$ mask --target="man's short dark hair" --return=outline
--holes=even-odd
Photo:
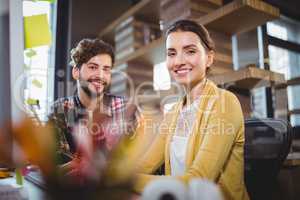
[[[113,64],[115,59],[114,54],[113,47],[109,44],[105,42],[100,39],[83,39],[78,43],[76,47],[71,50],[71,65],[80,68],[84,63],[88,62],[91,58],[100,54],[108,54],[111,58]]]

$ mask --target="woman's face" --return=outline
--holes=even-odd
[[[205,78],[206,74],[206,69],[212,64],[214,55],[213,51],[206,51],[198,35],[192,32],[186,31],[177,31],[169,34],[166,41],[167,55],[166,64],[171,75],[175,81],[187,87],[194,87],[198,83]]]

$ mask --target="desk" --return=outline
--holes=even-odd
[[[289,153],[285,161],[284,162],[284,166],[300,166],[300,152],[291,152],[293,153]]]
[[[30,182],[24,179],[23,183],[23,187],[27,190],[28,196],[29,197],[28,200],[41,200],[45,199],[44,192],[42,189]],[[11,177],[13,178],[0,179],[0,185],[16,185],[15,177]]]

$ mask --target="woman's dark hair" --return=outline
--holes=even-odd
[[[171,33],[181,31],[187,31],[192,32],[198,35],[202,43],[206,50],[210,50],[215,51],[215,45],[206,28],[202,25],[190,20],[180,20],[178,21],[177,21],[168,28],[166,32],[166,36],[167,36]]]
[[[93,57],[100,54],[107,54],[111,57],[112,61],[113,64],[114,62],[114,54],[113,47],[109,44],[99,39],[83,39],[78,43],[76,47],[71,50],[71,65],[80,68],[83,64],[87,62]]]

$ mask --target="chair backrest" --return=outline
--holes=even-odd
[[[251,199],[262,199],[266,198],[269,199],[272,191],[277,179],[277,176],[283,163],[289,152],[292,139],[292,129],[288,122],[278,119],[268,119],[249,119],[245,120],[245,149],[244,153],[245,163],[245,182]]]
[[[271,119],[267,118],[263,119],[245,119],[245,160],[252,159],[275,159],[282,163],[286,157],[289,152],[292,139],[292,129],[289,123],[283,120],[277,119]]]

